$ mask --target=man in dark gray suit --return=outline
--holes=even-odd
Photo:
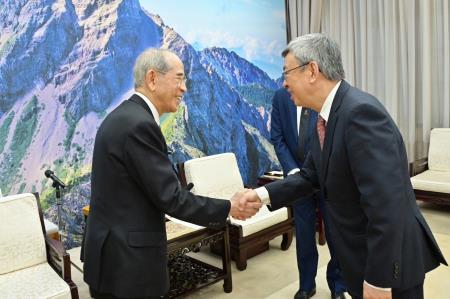
[[[171,51],[159,49],[149,49],[138,56],[134,69],[135,93],[129,100],[125,101],[107,116],[98,130],[95,142],[92,167],[90,214],[88,220],[84,251],[84,279],[90,287],[91,295],[95,298],[158,298],[166,293],[169,287],[167,264],[167,240],[165,222],[165,213],[186,221],[213,228],[219,228],[225,225],[227,217],[231,215],[238,219],[244,219],[255,214],[261,205],[259,202],[241,204],[234,198],[230,201],[197,196],[185,190],[181,189],[167,154],[167,146],[159,126],[159,118],[164,113],[176,111],[186,90],[184,67],[180,59]]]
[[[423,285],[425,273],[446,262],[431,232],[416,203],[409,176],[407,155],[400,131],[381,103],[373,96],[345,83],[340,51],[336,43],[323,34],[308,34],[291,41],[284,52],[284,86],[291,93],[296,105],[311,108],[319,113],[317,127],[311,141],[311,150],[300,172],[280,181],[244,194],[244,199],[259,199],[276,209],[289,204],[290,199],[306,196],[319,189],[326,200],[326,207],[329,215],[331,235],[349,293],[355,298],[403,298],[408,299],[423,298]]]

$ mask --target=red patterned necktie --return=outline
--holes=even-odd
[[[326,128],[326,123],[325,119],[324,119],[319,115],[317,119],[317,130],[319,138],[321,149],[323,149],[324,140],[325,136]]]

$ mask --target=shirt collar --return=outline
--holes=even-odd
[[[156,108],[150,100],[146,96],[139,92],[135,92],[135,94],[142,98],[149,107],[158,126],[160,126],[160,117],[158,112]]]
[[[329,117],[334,98],[340,85],[342,81],[341,79],[334,87],[329,94],[326,99],[319,114],[327,123],[329,118]]]

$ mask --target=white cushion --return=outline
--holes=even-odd
[[[449,193],[450,195],[450,171],[443,171],[427,170],[411,178],[411,182],[414,189],[419,190],[430,191],[434,192]]]
[[[431,131],[430,138],[430,143],[428,157],[428,167],[430,170],[441,171],[446,171],[450,172],[450,128],[436,128]]]
[[[191,190],[193,193],[204,196],[220,198],[229,200],[234,194],[236,192],[243,189],[244,187],[235,156],[233,153],[226,153],[222,154],[214,155],[194,159],[187,161],[184,164],[186,180],[187,184],[193,182],[194,186]]]
[[[71,298],[70,289],[63,279],[61,279],[48,263],[43,263],[22,270],[0,275],[0,297],[3,299],[47,298],[57,299]]]
[[[234,194],[244,188],[243,182],[239,170],[236,158],[233,153],[225,153],[223,154],[213,155],[190,160],[184,163],[186,182],[195,184],[191,191],[196,194],[204,196],[230,200]],[[251,218],[244,221],[238,220],[231,218],[232,223],[242,226],[243,237],[247,236],[288,219],[288,213],[286,207],[273,212],[270,212],[266,206],[263,206],[257,214]]]
[[[4,197],[0,204],[0,274],[18,270],[46,262],[46,255],[45,242],[40,220],[36,199],[34,195],[28,193]]]
[[[272,212],[268,210],[267,206],[264,205],[253,217],[244,221],[231,218],[231,223],[242,226],[242,236],[245,237],[274,225],[288,219],[288,213],[287,208],[283,208],[273,211]]]

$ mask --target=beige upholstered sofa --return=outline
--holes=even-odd
[[[292,241],[293,227],[293,219],[289,210],[285,208],[270,212],[267,206],[263,206],[257,214],[251,218],[245,221],[238,220],[230,218],[231,224],[229,228],[230,234],[230,249],[232,258],[236,261],[236,265],[239,270],[244,270],[247,265],[247,259],[269,248],[269,241],[279,235],[283,235],[282,249],[286,251]],[[210,197],[214,197],[229,200],[238,191],[243,189],[244,187],[235,156],[233,153],[226,153],[189,160],[184,163],[185,182],[194,184],[191,191],[196,194]],[[222,249],[213,247],[213,251],[220,253]]]
[[[45,235],[44,223],[39,203],[35,195],[29,193],[3,197],[0,201],[0,298],[78,298],[77,288],[70,278],[70,259],[61,244]]]
[[[443,204],[450,205],[450,128],[436,128],[431,131],[428,158],[421,159],[412,163],[411,168],[411,182],[418,200],[428,201]]]

